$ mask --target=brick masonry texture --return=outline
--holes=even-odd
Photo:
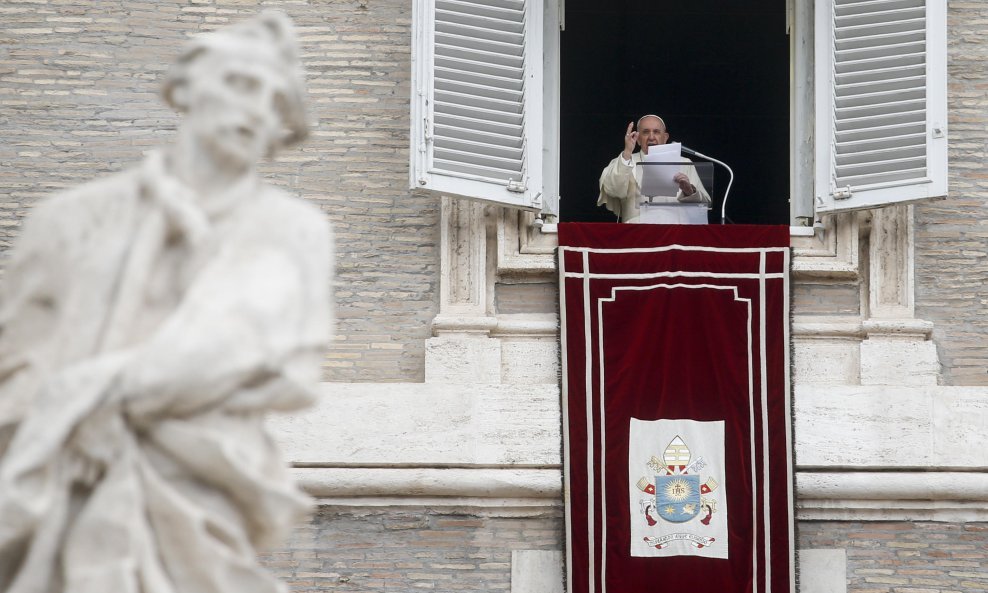
[[[988,64],[988,3],[981,0],[948,2],[948,81],[949,195],[946,200],[919,205],[915,209],[916,233],[916,315],[935,324],[933,338],[937,344],[945,385],[988,385],[988,282],[988,218],[985,213],[988,202],[988,171],[985,167],[988,154]]]
[[[412,507],[393,509],[322,506],[307,523],[296,529],[287,545],[264,556],[264,563],[296,592],[337,591],[369,593],[422,590],[440,592],[471,591],[510,591],[510,551],[530,549],[564,550],[562,510],[548,510],[527,516],[497,516]],[[988,524],[983,523],[799,521],[797,549],[845,549],[847,556],[848,593],[982,593],[988,589]]]
[[[332,591],[370,593],[419,590],[440,593],[471,591],[511,591],[511,550],[563,550],[563,522],[561,510],[530,511],[521,516],[496,516],[489,513],[468,514],[414,507],[394,509],[335,507],[322,506],[308,523],[296,529],[288,545],[265,556],[262,561],[297,593]]]
[[[309,142],[264,168],[269,179],[318,204],[337,227],[337,340],[327,354],[324,377],[330,381],[422,381],[424,376],[424,342],[438,307],[439,215],[437,198],[411,195],[407,189],[411,2],[407,0],[301,0],[277,2],[250,0],[195,0],[187,2],[140,0],[3,0],[0,7],[0,252],[7,251],[25,213],[42,195],[133,165],[144,150],[162,144],[173,134],[178,119],[157,99],[158,82],[184,39],[191,33],[213,29],[264,7],[282,8],[296,20],[307,67],[312,120],[318,123]],[[988,150],[988,53],[988,3],[970,0],[948,4],[950,191],[948,199],[916,206],[916,316],[933,322],[945,385],[988,385],[988,352],[984,338],[988,325],[988,223],[988,175],[984,167]],[[806,289],[795,291],[794,313],[826,314],[828,305],[836,305],[840,314],[854,314],[857,305],[848,289]],[[508,289],[498,296],[519,311],[529,311],[521,290]]]
[[[369,0],[260,2],[243,0],[194,1],[4,0],[0,5],[0,250],[7,253],[24,215],[39,198],[58,190],[129,167],[140,159],[144,151],[169,141],[179,120],[158,98],[159,82],[189,34],[214,29],[266,8],[281,8],[295,20],[308,77],[310,118],[316,125],[308,142],[263,167],[267,179],[319,205],[335,226],[337,254],[335,299],[338,338],[326,356],[324,378],[331,381],[421,381],[424,377],[424,341],[438,306],[439,199],[412,195],[407,191],[409,128],[411,2],[404,0]]]
[[[803,549],[846,549],[848,593],[984,593],[988,588],[988,524],[982,523],[838,522],[801,522],[798,526],[798,548]]]

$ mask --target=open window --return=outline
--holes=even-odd
[[[669,4],[643,0],[615,3],[563,0],[414,0],[411,187],[560,215],[563,220],[604,220],[609,214],[595,206],[598,173],[620,150],[619,140],[627,121],[652,110],[666,117],[673,139],[737,166],[728,215],[734,222],[809,223],[819,214],[946,195],[946,9],[941,0],[755,0],[727,5],[717,0]],[[599,105],[613,104],[621,96],[631,101],[604,114]],[[615,57],[607,52],[617,47],[624,53]]]
[[[561,207],[563,220],[614,221],[614,214],[596,206],[598,179],[605,166],[621,152],[627,123],[652,112],[663,117],[672,140],[727,163],[736,173],[729,195],[727,216],[735,222],[788,224],[789,168],[789,95],[790,57],[786,0],[748,0],[739,3],[720,0],[694,0],[684,2],[565,0],[565,26],[561,36]],[[712,187],[707,184],[714,201],[710,222],[718,222],[729,177],[725,168],[716,165]]]

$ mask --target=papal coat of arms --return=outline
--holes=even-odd
[[[704,454],[695,454],[691,448],[692,440],[676,432],[662,450],[647,452],[640,447],[631,447],[639,452],[638,464],[642,474],[634,484],[639,493],[636,516],[632,516],[633,532],[638,532],[639,541],[649,548],[660,551],[675,548],[681,553],[690,549],[697,551],[726,543],[726,521],[714,522],[718,510],[719,490],[723,476],[723,467],[715,467],[723,464],[722,444],[719,450]],[[692,423],[694,433],[706,423],[679,420],[654,422]],[[714,445],[709,439],[700,438],[701,444]],[[637,421],[645,425],[653,422]]]
[[[713,478],[708,478],[701,485],[699,472],[707,465],[702,457],[691,463],[691,452],[681,437],[677,435],[666,448],[661,461],[654,455],[645,463],[654,475],[654,482],[645,477],[640,478],[636,485],[642,491],[655,496],[654,501],[647,499],[641,508],[648,525],[656,525],[655,516],[672,523],[684,523],[694,518],[704,510],[706,516],[700,521],[708,525],[714,510],[715,503],[712,499],[700,498],[716,489],[718,484]]]

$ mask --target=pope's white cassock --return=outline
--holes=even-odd
[[[632,154],[630,161],[626,161],[621,154],[611,161],[601,174],[600,181],[600,192],[597,205],[602,205],[617,215],[621,222],[632,223],[641,222],[641,203],[645,200],[640,191],[643,167],[637,164],[642,161],[643,155],[640,151]],[[690,182],[697,190],[694,194],[686,196],[680,191],[674,196],[654,196],[650,201],[655,204],[670,203],[698,203],[711,204],[711,199],[698,176],[694,165],[681,166],[681,172],[687,175]],[[649,222],[665,224],[686,224],[690,222],[688,209],[680,207],[668,208],[659,207],[650,213]],[[681,157],[682,162],[689,163],[689,159]]]

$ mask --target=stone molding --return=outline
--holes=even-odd
[[[794,236],[791,241],[793,250],[792,267],[794,281],[811,280],[826,280],[839,281],[856,280],[860,273],[859,250],[859,233],[858,216],[853,213],[845,213],[836,215],[823,217],[822,226],[810,237]]]
[[[526,507],[560,507],[563,503],[560,469],[373,468],[340,467],[336,468],[295,468],[293,473],[304,490],[321,504],[340,506],[393,506]],[[800,520],[909,520],[965,522],[988,521],[988,475],[981,473],[955,472],[798,472],[796,476],[796,517]]]
[[[560,469],[468,468],[418,467],[414,468],[393,467],[344,467],[329,468],[294,468],[293,472],[297,480],[310,495],[318,498],[395,497],[409,500],[404,504],[412,504],[416,498],[512,499],[561,499],[561,473]]]
[[[557,506],[562,504],[561,421],[558,385],[344,384],[324,383],[325,397],[308,413],[273,418],[270,424],[303,487],[323,503],[362,505],[377,499],[399,505],[432,504]],[[893,389],[874,386],[799,386],[795,391],[796,489],[799,519],[988,520],[988,506],[988,436],[982,428],[988,423],[988,388],[930,386]]]
[[[534,224],[536,219],[532,213],[502,208],[497,231],[497,272],[501,275],[521,275],[526,276],[538,274],[554,275],[557,269],[555,252],[558,245],[558,239],[555,233],[547,231],[545,227]]]
[[[859,520],[879,521],[892,520],[962,522],[988,522],[988,473],[952,472],[933,473],[925,472],[798,472],[797,477],[797,518],[804,520],[834,520],[838,521]]]

